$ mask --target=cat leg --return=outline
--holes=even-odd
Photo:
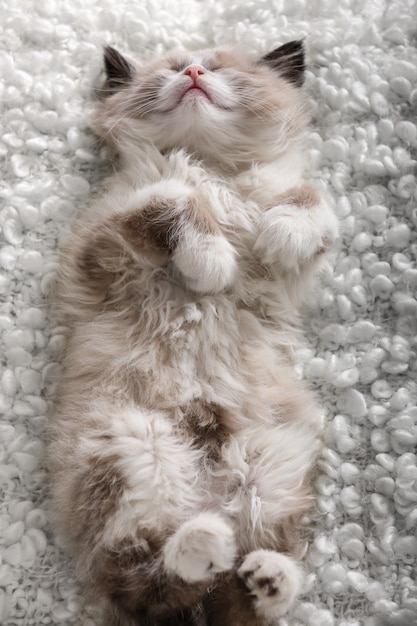
[[[290,189],[279,197],[273,207],[266,210],[259,222],[254,250],[264,265],[271,265],[278,264],[283,270],[299,273],[303,267],[318,259],[323,253],[331,247],[337,235],[337,220],[328,204],[321,197],[317,190],[311,186],[306,184],[299,187]]]
[[[286,419],[290,422],[269,428],[264,425],[259,430],[252,427],[245,438],[244,456],[247,470],[245,481],[245,498],[241,503],[238,522],[243,530],[240,543],[242,556],[234,576],[227,575],[215,590],[207,595],[207,608],[210,618],[207,626],[269,626],[290,609],[301,588],[303,576],[299,561],[304,548],[300,528],[300,520],[311,503],[309,495],[309,477],[319,447],[315,430],[308,425],[315,408],[299,384],[292,385],[286,380],[284,393],[280,388],[276,403],[280,408],[281,420]],[[229,462],[232,467],[234,458],[237,467],[237,448],[233,448]],[[253,540],[247,530],[253,525]]]
[[[216,293],[224,290],[232,283],[236,270],[236,252],[232,245],[224,236],[211,214],[209,208],[204,200],[193,195],[185,187],[181,196],[181,187],[177,192],[178,197],[172,198],[157,194],[159,186],[155,185],[155,193],[141,200],[139,207],[131,210],[119,217],[119,222],[126,237],[131,243],[143,245],[143,239],[150,246],[168,254],[173,265],[179,272],[187,287],[199,293]]]
[[[135,269],[152,272],[157,267],[171,266],[174,274],[188,288],[199,293],[215,293],[223,291],[232,284],[237,269],[236,250],[223,234],[213,217],[204,199],[194,196],[187,186],[163,185],[154,184],[150,189],[139,190],[133,194],[126,206],[116,211],[97,224],[89,225],[88,231],[82,234],[82,248],[78,255],[77,270],[88,276],[90,288],[95,286],[102,293],[123,275],[129,274],[134,280]],[[173,198],[162,194],[171,193]]]
[[[53,478],[55,506],[61,531],[71,546],[80,580],[104,601],[106,611],[115,615],[114,622],[121,616],[134,623],[147,624],[145,616],[164,619],[197,606],[218,573],[233,566],[236,548],[232,528],[219,514],[204,512],[204,491],[200,489],[198,478],[203,458],[202,452],[195,449],[192,441],[179,437],[174,425],[165,413],[137,407],[117,409],[117,417],[108,426],[97,431],[94,425],[95,419],[103,425],[103,411],[116,411],[111,405],[100,405],[100,416],[90,415],[90,432],[78,443],[68,447],[65,468],[60,470],[64,453],[61,440],[51,447],[56,467]]]

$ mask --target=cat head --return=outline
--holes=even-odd
[[[303,42],[293,40],[258,59],[239,48],[222,47],[195,52],[175,52],[142,66],[126,58],[112,47],[106,47],[104,53],[107,95],[98,108],[92,127],[122,153],[125,144],[151,142],[162,152],[178,149],[185,149],[200,158],[237,166],[243,163],[273,160],[302,136],[308,122],[302,87],[305,69]]]

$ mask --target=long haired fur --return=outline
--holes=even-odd
[[[318,191],[304,180],[303,142],[309,117],[303,90],[304,55],[302,42],[292,42],[259,59],[232,48],[175,53],[142,66],[108,47],[105,51],[107,94],[98,106],[92,126],[108,145],[120,167],[104,186],[104,193],[80,215],[63,250],[55,294],[55,309],[60,322],[70,329],[65,359],[50,428],[49,462],[55,524],[72,554],[79,580],[102,608],[103,624],[114,626],[167,626],[206,623],[215,626],[266,626],[288,611],[302,585],[301,547],[296,528],[311,502],[310,482],[318,448],[319,412],[311,393],[293,372],[292,352],[299,339],[299,311],[316,268],[337,234],[334,215]]]

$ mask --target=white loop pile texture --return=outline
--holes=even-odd
[[[417,407],[416,344],[417,324],[417,214],[416,157],[417,54],[414,48],[417,8],[412,0],[150,0],[4,0],[0,2],[0,156],[3,168],[0,183],[0,287],[3,301],[0,314],[1,350],[0,395],[0,624],[10,626],[75,624],[94,626],[73,582],[70,565],[51,536],[46,507],[47,490],[43,445],[49,387],[56,376],[63,332],[48,320],[46,297],[56,261],[56,243],[105,170],[104,162],[87,127],[92,88],[101,72],[101,44],[110,43],[144,58],[173,47],[194,47],[237,42],[264,53],[291,39],[305,37],[309,56],[307,83],[314,109],[314,127],[311,137],[311,162],[334,196],[342,233],[338,248],[328,263],[316,303],[311,303],[306,325],[311,348],[305,352],[305,373],[323,399],[327,415],[325,443],[317,477],[318,509],[312,517],[313,537],[305,559],[311,571],[305,591],[292,614],[279,622],[283,626],[416,626],[417,622]]]

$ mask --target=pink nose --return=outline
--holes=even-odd
[[[184,75],[187,75],[191,77],[195,84],[199,76],[204,74],[204,69],[199,65],[189,65],[184,71]]]

